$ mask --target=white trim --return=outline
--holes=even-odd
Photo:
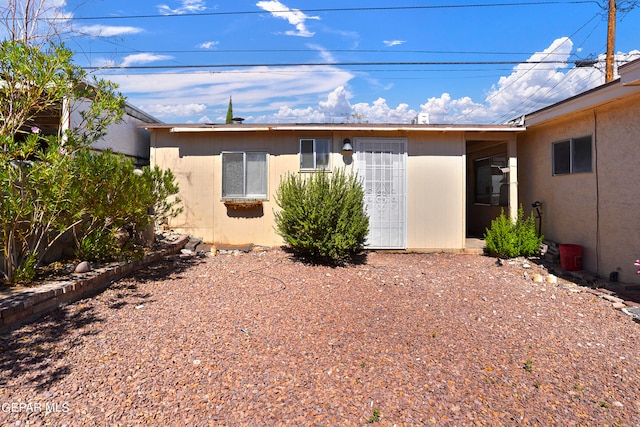
[[[237,127],[189,127],[175,126],[170,128],[170,133],[178,133],[201,132],[224,132],[247,131],[268,131],[272,129],[269,127],[253,127],[242,125],[237,125]],[[142,126],[148,129],[153,129],[158,127],[150,126]]]
[[[257,132],[280,131],[299,131],[303,132],[314,131],[334,132],[339,131],[343,131],[347,132],[356,131],[397,132],[437,132],[441,133],[448,132],[506,132],[508,133],[525,131],[524,127],[503,125],[491,126],[474,125],[466,126],[438,125],[368,125],[358,126],[339,124],[335,125],[331,124],[313,125],[243,125],[206,125],[202,126],[164,125],[151,125],[140,125],[147,130],[169,129],[170,133],[226,132]]]
[[[600,106],[639,92],[638,87],[630,86],[622,86],[619,79],[611,83],[586,92],[538,111],[530,114],[525,117],[525,125],[529,127],[547,121],[567,116],[568,115]]]

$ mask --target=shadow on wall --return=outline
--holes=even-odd
[[[264,212],[262,204],[249,205],[243,206],[236,206],[225,203],[227,206],[227,213],[228,217],[233,218],[258,218],[264,216]]]

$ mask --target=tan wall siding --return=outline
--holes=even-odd
[[[465,229],[464,222],[465,156],[465,145],[461,132],[435,135],[412,135],[409,143],[407,168],[408,172],[407,236],[409,249],[458,249],[464,247]]]
[[[634,260],[640,258],[640,122],[640,95],[633,100],[617,108],[613,106],[600,110],[597,115],[598,155],[599,213],[600,269],[604,276],[613,271],[619,271],[620,281],[640,283],[640,276],[633,264]]]
[[[299,169],[298,141],[300,137],[332,138],[326,134],[314,135],[286,133],[225,133],[209,132],[172,134],[168,132],[155,132],[152,149],[154,161],[160,167],[172,169],[176,175],[180,188],[180,196],[184,201],[185,212],[171,221],[170,226],[177,231],[190,234],[206,241],[222,244],[242,244],[249,243],[268,246],[277,246],[283,243],[282,239],[274,230],[274,211],[277,207],[274,197],[281,178],[290,171],[296,173]],[[264,201],[261,209],[237,210],[229,209],[223,204],[221,173],[222,168],[221,155],[223,151],[259,151],[268,153],[268,198]],[[333,154],[331,160],[332,167],[340,167],[344,165],[340,154]],[[334,148],[341,145],[341,140],[333,139]]]
[[[366,132],[301,133],[293,132],[217,132],[171,133],[167,130],[155,130],[152,139],[152,161],[160,167],[173,169],[181,188],[181,196],[185,201],[185,213],[172,221],[171,225],[175,230],[203,238],[206,242],[239,244],[244,243],[273,246],[282,245],[282,239],[274,232],[274,196],[282,176],[299,170],[299,137],[330,137],[333,142],[332,167],[344,167],[353,171],[352,158],[341,156],[340,149],[344,138],[372,137],[377,138],[404,138],[408,139],[407,168],[407,236],[409,249],[463,249],[465,242],[465,192],[466,166],[464,133],[460,132],[427,133],[421,132],[385,132],[381,134]],[[229,211],[221,201],[221,151],[268,151],[269,185],[269,198],[263,202],[262,211]]]
[[[212,194],[214,163],[214,146],[199,135],[190,136],[190,143],[176,147],[169,133],[154,132],[152,137],[151,160],[153,164],[165,169],[170,169],[174,174],[180,189],[179,197],[186,202],[182,204],[184,212],[170,221],[170,227],[180,232],[204,238],[212,237],[213,229],[213,212],[214,198]]]
[[[637,119],[640,115],[640,96],[621,104],[611,104],[606,107],[530,128],[518,139],[519,177],[520,200],[529,211],[531,201],[538,200],[543,203],[543,217],[542,232],[548,239],[562,243],[574,243],[584,246],[584,268],[607,279],[611,271],[619,271],[621,281],[640,283],[632,262],[640,256],[640,201],[637,189],[640,178],[637,153],[639,146],[640,125]],[[552,142],[591,134],[593,138],[593,172],[572,175],[552,176]]]

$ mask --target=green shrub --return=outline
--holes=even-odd
[[[281,181],[274,200],[281,209],[275,213],[276,231],[297,254],[314,257],[327,261],[343,261],[358,253],[364,246],[368,232],[369,220],[364,207],[364,191],[356,176],[337,168],[331,173],[315,173],[305,177],[299,175],[290,175]]]
[[[72,231],[79,252],[92,259],[137,256],[140,250],[132,245],[114,245],[114,233],[122,229],[132,230],[132,234],[139,233],[152,221],[162,222],[178,213],[180,200],[176,196],[178,189],[171,172],[145,167],[140,174],[135,170],[133,161],[107,152],[93,152],[90,145],[106,136],[110,125],[121,121],[124,111],[125,101],[113,83],[96,78],[90,79],[86,72],[71,62],[73,53],[61,45],[52,44],[48,49],[22,41],[0,42],[0,74],[3,83],[0,87],[0,201],[0,280],[6,283],[30,282],[52,248]],[[83,104],[76,125],[51,136],[36,126],[42,113],[68,101],[75,105]],[[151,207],[155,207],[154,216],[148,215]]]
[[[113,231],[105,228],[98,228],[84,235],[80,241],[77,249],[76,254],[79,259],[90,261],[110,261],[117,258],[119,251]]]
[[[509,258],[520,256],[529,256],[533,255],[539,251],[539,247],[542,241],[542,237],[537,237],[535,221],[532,215],[524,220],[524,211],[521,205],[518,210],[517,218],[515,222],[505,216],[502,209],[500,216],[493,220],[491,224],[491,228],[486,230],[484,237],[485,241],[486,250],[490,253]]]

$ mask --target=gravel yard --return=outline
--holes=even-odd
[[[0,337],[0,425],[109,426],[149,425],[166,426],[306,425],[349,426],[377,425],[386,426],[640,426],[640,325],[599,297],[561,283],[538,283],[530,279],[540,267],[523,268],[522,263],[499,266],[493,258],[476,255],[368,253],[360,264],[334,268],[301,263],[280,249],[270,251],[170,259],[113,284],[94,298],[83,300]]]

